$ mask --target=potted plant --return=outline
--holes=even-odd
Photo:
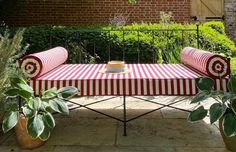
[[[40,97],[35,97],[33,89],[29,86],[23,78],[19,77],[11,77],[10,82],[11,86],[7,90],[5,93],[6,96],[13,98],[18,97],[22,98],[23,103],[21,107],[15,102],[11,102],[7,104],[2,126],[3,131],[7,132],[13,128],[15,128],[16,136],[18,142],[21,148],[30,149],[35,148],[41,145],[50,137],[50,133],[55,126],[55,121],[53,117],[52,112],[58,112],[64,114],[69,114],[69,110],[67,105],[64,100],[69,98],[79,91],[74,87],[64,87],[60,89],[53,88],[43,92]]]
[[[231,150],[232,151],[236,151],[236,97],[236,75],[231,75],[227,85],[228,89],[228,91],[215,91],[213,90],[214,82],[211,78],[207,77],[203,77],[199,78],[196,79],[196,84],[200,91],[192,100],[191,103],[197,103],[200,105],[188,115],[188,121],[193,122],[204,119],[208,113],[210,118],[210,123],[212,124],[218,121],[220,130],[227,149]],[[209,109],[205,109],[200,103],[209,98],[214,98],[217,102],[212,104]]]

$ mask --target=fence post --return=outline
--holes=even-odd
[[[197,28],[197,48],[199,48],[199,24],[196,24]]]

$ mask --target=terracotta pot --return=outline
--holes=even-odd
[[[20,116],[19,120],[17,124],[14,129],[15,129],[16,138],[18,143],[21,148],[26,149],[33,149],[38,147],[44,144],[46,142],[39,139],[32,139],[32,137],[28,134],[27,127],[27,120],[24,116]]]
[[[223,140],[227,149],[233,152],[236,152],[236,136],[230,137],[225,136],[222,126],[223,119],[220,119],[219,122],[219,127],[221,134],[223,138]]]

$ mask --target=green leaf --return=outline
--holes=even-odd
[[[196,96],[195,95],[191,102],[191,105],[193,103],[197,103],[202,101],[210,97],[210,95],[208,91],[203,91],[199,92]]]
[[[53,99],[49,101],[49,104],[53,110],[60,113],[67,114],[68,115],[69,114],[69,110],[68,107],[65,102],[58,99]]]
[[[32,86],[31,88],[28,84],[23,84],[19,83],[17,84],[19,89],[23,90],[32,94],[34,93],[33,88],[32,90]]]
[[[29,106],[26,106],[22,107],[23,112],[26,117],[29,118],[33,116],[34,114],[33,110],[28,107]]]
[[[51,108],[48,102],[44,101],[42,101],[41,109],[44,111],[51,112]]]
[[[39,110],[41,107],[42,102],[40,98],[38,97],[34,98],[32,98],[30,99],[28,104],[31,109],[35,110]]]
[[[10,77],[9,80],[10,78],[10,82],[12,86],[18,87],[18,84],[23,84],[27,85],[27,82],[21,77]]]
[[[225,93],[222,98],[222,102],[224,103],[231,99],[232,98],[236,96],[235,94],[229,93]]]
[[[201,106],[195,110],[191,112],[190,113],[188,117],[188,121],[191,121],[192,122],[201,120],[205,118],[207,114],[207,110],[205,110],[203,106]]]
[[[44,130],[45,127],[43,122],[42,117],[41,115],[35,115],[35,116],[28,119],[27,128],[29,133],[32,137],[33,138],[35,139],[41,135]]]
[[[223,129],[226,136],[230,137],[236,135],[236,115],[235,115],[231,113],[227,113],[224,118],[223,121]]]
[[[231,108],[235,115],[236,113],[236,98],[235,98],[231,100]]]
[[[208,77],[202,77],[195,79],[197,87],[201,90],[211,91],[214,85],[214,80]]]
[[[47,112],[47,113],[43,115],[43,119],[45,124],[47,124],[48,127],[53,128],[55,127],[55,121],[52,115],[50,114],[52,113]]]
[[[210,120],[211,124],[212,124],[217,121],[217,120],[223,116],[226,111],[227,108],[225,104],[215,103],[212,105],[211,106],[209,111],[210,115]]]
[[[7,96],[10,97],[14,97],[19,95],[19,89],[13,88],[11,89],[10,89],[3,93]]]
[[[228,82],[228,88],[230,92],[236,93],[236,79],[234,75],[232,76],[231,76]]]
[[[70,97],[76,94],[77,92],[78,94],[78,89],[74,87],[70,86],[66,87],[64,87],[58,90],[58,96],[65,99]]]
[[[17,111],[9,111],[11,112],[7,113],[6,114],[4,117],[2,127],[4,133],[8,132],[10,130],[17,124],[19,117],[19,112]]]
[[[49,99],[53,98],[57,96],[57,90],[54,86],[54,88],[52,88],[43,92],[42,97],[42,99]]]
[[[50,129],[48,126],[47,128],[45,124],[45,127],[42,133],[39,137],[41,140],[45,141],[49,139],[50,135]]]
[[[6,111],[17,111],[19,108],[17,103],[10,103],[12,102],[6,104]]]
[[[27,100],[31,97],[33,96],[33,94],[27,91],[23,90],[19,90],[18,93],[18,95]]]

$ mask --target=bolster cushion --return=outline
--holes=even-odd
[[[230,64],[228,60],[224,57],[217,54],[205,51],[190,47],[185,47],[181,52],[180,56],[183,63],[192,67],[206,74],[211,77],[216,78],[222,78],[230,74]]]
[[[61,47],[55,47],[55,48],[41,52],[33,54],[28,55],[24,57],[20,60],[20,68],[25,75],[31,78],[36,78],[50,71],[58,66],[62,64],[67,60],[68,54],[67,50],[65,48]]]

